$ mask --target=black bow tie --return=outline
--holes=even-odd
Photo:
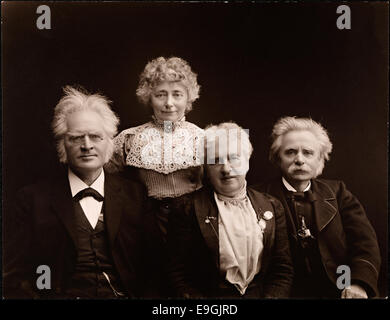
[[[315,197],[311,191],[309,190],[310,191],[302,192],[297,192],[287,191],[287,198],[294,201],[311,202],[315,201]]]
[[[85,197],[91,196],[95,198],[96,200],[100,202],[104,199],[102,195],[94,189],[92,188],[86,188],[77,193],[74,197],[75,201],[79,201]]]

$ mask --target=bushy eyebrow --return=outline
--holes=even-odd
[[[92,135],[102,135],[105,133],[102,131],[91,131],[87,132],[81,131],[77,132],[78,131],[74,132],[67,132],[68,135],[75,136]]]
[[[299,149],[295,148],[289,147],[291,148],[288,148],[284,149],[284,152],[289,151],[295,151]]]
[[[284,149],[283,153],[284,152],[290,152],[292,151],[297,152],[298,150],[298,148],[297,148],[289,147],[291,148]],[[313,148],[303,148],[302,151],[306,152],[315,153],[315,149]]]

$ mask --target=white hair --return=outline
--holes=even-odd
[[[253,149],[252,145],[249,139],[249,133],[237,124],[233,122],[227,122],[217,125],[209,125],[205,130],[205,150],[207,155],[211,154],[215,154],[215,149],[216,141],[218,140],[220,145],[222,140],[227,144],[228,138],[232,138],[232,134],[238,140],[240,140],[240,144],[243,149],[242,152],[247,158],[248,161],[252,153]]]
[[[332,150],[332,144],[330,140],[327,132],[322,125],[309,118],[283,117],[277,121],[273,128],[271,137],[272,143],[270,150],[269,157],[270,161],[278,166],[280,158],[279,154],[282,143],[282,139],[284,135],[291,131],[308,131],[312,133],[316,138],[318,142],[320,149],[320,164],[317,170],[316,175],[317,176],[321,174],[323,170],[325,160],[329,160],[329,156]]]
[[[108,162],[112,155],[114,150],[113,138],[117,132],[117,127],[119,123],[119,119],[111,109],[110,106],[111,101],[102,95],[98,94],[91,94],[81,87],[75,88],[71,86],[67,86],[63,89],[65,94],[60,100],[56,106],[54,111],[54,115],[52,123],[52,128],[57,145],[57,151],[59,159],[61,163],[67,163],[67,157],[64,142],[64,136],[67,132],[67,116],[75,112],[82,111],[89,111],[94,112],[101,116],[104,130],[109,139],[109,144],[106,161]]]

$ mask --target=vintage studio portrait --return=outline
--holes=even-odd
[[[387,179],[388,152],[388,2],[239,2],[24,2],[2,1],[2,11],[2,299],[65,299],[110,300],[275,299],[300,300],[383,299],[387,297],[388,233]]]

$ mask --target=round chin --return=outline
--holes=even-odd
[[[299,181],[303,181],[310,180],[312,177],[312,175],[308,173],[304,173],[306,174],[295,174],[291,175],[291,178],[294,180]]]
[[[81,170],[90,171],[99,170],[101,166],[100,165],[96,160],[91,160],[89,161],[84,161],[80,163],[77,164],[77,167]]]
[[[240,187],[235,181],[231,181],[231,182],[224,184],[221,188],[220,192],[222,195],[229,196],[233,196],[237,194],[237,192],[239,192],[241,188]]]
[[[166,116],[162,119],[168,121],[172,121],[173,122],[178,120],[176,116]]]
[[[221,194],[228,197],[232,197],[236,195],[238,192],[238,190],[236,189],[232,190],[230,190],[226,191],[226,189],[223,193],[222,191]]]

